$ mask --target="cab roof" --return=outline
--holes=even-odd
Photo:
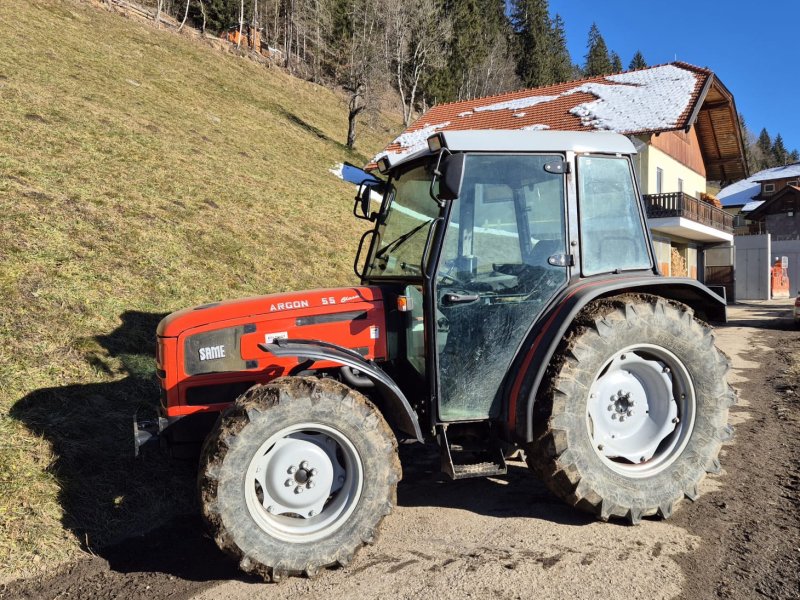
[[[623,154],[635,154],[636,150],[631,141],[623,135],[612,132],[537,131],[509,130],[458,130],[437,132],[443,140],[443,145],[453,152],[561,152]],[[432,154],[426,143],[421,150],[410,154],[397,156],[387,155],[392,168]]]

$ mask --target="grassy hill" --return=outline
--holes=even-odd
[[[131,422],[135,410],[155,405],[157,390],[152,381],[153,328],[163,314],[190,305],[224,298],[355,282],[351,267],[357,237],[365,226],[350,215],[352,188],[327,172],[337,161],[363,162],[389,140],[400,124],[395,121],[383,130],[362,127],[356,154],[348,154],[340,142],[346,130],[345,102],[331,91],[235,56],[210,49],[204,43],[129,20],[78,0],[3,0],[0,9],[0,383],[0,579],[94,549],[194,508],[194,466],[157,458],[133,461]]]

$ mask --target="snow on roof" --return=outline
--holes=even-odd
[[[535,106],[540,103],[549,102],[558,98],[560,96],[532,96],[515,99],[473,108],[473,112],[495,111],[508,109],[514,111]]]
[[[393,163],[423,148],[425,138],[437,130],[533,130],[550,129],[571,131],[609,130],[628,135],[681,129],[690,125],[689,118],[705,84],[714,75],[710,71],[682,63],[674,63],[608,76],[601,76],[538,88],[500,94],[495,96],[434,106],[374,158],[373,163],[387,154]]]
[[[408,130],[399,136],[394,140],[393,145],[397,145],[399,149],[392,152],[384,152],[374,158],[373,162],[377,162],[380,157],[386,154],[391,154],[393,163],[422,150],[427,149],[427,140],[432,134],[445,128],[450,124],[450,120],[441,123],[432,125],[427,123],[420,129],[410,131]]]
[[[746,179],[741,180],[722,189],[717,195],[724,206],[733,206],[747,204],[762,191],[760,182],[795,177],[800,178],[800,163],[793,163],[793,164],[766,169],[759,172]]]
[[[741,212],[748,213],[754,210],[760,206],[765,202],[763,201],[749,201],[742,207]]]
[[[531,125],[525,126],[519,129],[526,131],[537,131],[550,129],[551,128],[547,125],[541,124],[535,124]]]
[[[608,76],[606,80],[615,84],[592,82],[582,85],[567,93],[587,92],[595,96],[596,100],[578,105],[569,111],[578,116],[583,124],[594,128],[616,131],[661,130],[675,128],[691,100],[697,81],[696,74],[671,65],[665,65],[660,67]]]

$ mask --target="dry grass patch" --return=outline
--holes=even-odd
[[[8,0],[0,3],[0,171],[0,381],[0,577],[9,577],[32,565],[58,561],[160,523],[194,504],[194,466],[159,459],[133,460],[131,422],[135,410],[155,405],[157,390],[151,378],[154,327],[163,314],[185,306],[222,298],[353,283],[352,256],[363,224],[350,216],[352,188],[327,173],[336,161],[364,162],[390,138],[391,131],[363,128],[357,153],[347,153],[340,142],[346,131],[345,105],[335,93],[241,58],[210,50],[202,43],[116,16],[75,0],[50,1]]]

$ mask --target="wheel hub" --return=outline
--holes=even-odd
[[[345,471],[335,454],[335,444],[332,439],[324,435],[310,435],[303,433],[296,433],[277,441],[267,453],[257,459],[254,471],[255,480],[260,487],[262,496],[259,500],[268,513],[275,515],[288,515],[312,518],[322,511],[328,498],[343,486]]]
[[[588,411],[592,426],[592,437],[598,451],[607,458],[622,458],[633,463],[643,463],[652,458],[661,442],[675,431],[678,421],[678,407],[669,368],[661,361],[643,357],[633,352],[616,356],[594,383],[590,391]]]

